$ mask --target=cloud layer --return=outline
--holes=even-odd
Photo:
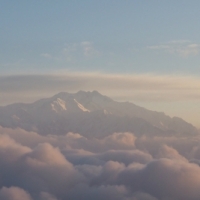
[[[29,200],[40,200],[89,199],[130,200],[169,200],[173,199],[180,200],[198,200],[200,197],[200,138],[199,136],[181,137],[177,136],[147,137],[148,136],[137,137],[132,133],[114,133],[102,139],[88,139],[76,133],[68,133],[63,136],[50,135],[42,136],[34,132],[29,132],[19,129],[0,128],[0,157],[1,161],[0,166],[0,198],[7,200],[16,200],[20,199]]]
[[[77,90],[97,90],[104,94],[119,100],[152,101],[179,101],[196,100],[200,98],[200,82],[198,77],[187,76],[153,75],[150,74],[130,75],[104,74],[100,73],[65,73],[65,75],[29,75],[7,76],[0,76],[0,91],[1,95],[0,104],[3,105],[13,102],[20,101],[24,102],[33,101],[42,97],[46,97],[62,91],[73,92],[77,92]]]

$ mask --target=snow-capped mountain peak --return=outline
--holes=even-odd
[[[86,108],[75,99],[74,100],[79,108],[84,112],[89,112],[91,111]]]
[[[54,112],[59,112],[65,110],[67,110],[66,106],[66,102],[63,100],[59,98],[56,99],[56,100],[51,103],[51,106],[52,110],[56,111]]]
[[[114,132],[124,132],[129,131],[139,135],[148,134],[190,134],[197,133],[197,129],[195,127],[181,119],[176,117],[172,118],[160,112],[151,111],[128,102],[117,102],[101,94],[96,91],[90,92],[79,91],[79,92],[73,94],[63,92],[53,96],[53,97],[40,100],[30,104],[25,104],[21,103],[9,105],[4,107],[0,107],[0,126],[15,128],[15,127],[19,127],[29,131],[37,129],[40,134],[65,134],[68,132],[77,132],[87,137],[91,137],[94,133],[95,136],[102,137]]]

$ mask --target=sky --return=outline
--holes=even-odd
[[[150,109],[162,111],[171,116],[179,116],[199,127],[200,109],[200,69],[199,65],[200,61],[200,31],[199,14],[200,0],[183,0],[169,1],[145,0],[141,1],[131,0],[100,0],[59,0],[27,1],[23,0],[13,1],[0,0],[0,94],[0,105],[21,101],[28,102],[62,91],[75,92],[79,90],[97,90],[119,101],[130,101]]]

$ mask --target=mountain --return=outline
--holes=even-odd
[[[117,102],[108,97],[102,95],[96,91],[90,92],[80,91],[74,94],[62,92],[50,98],[42,99],[30,104],[20,103],[13,104],[2,107],[0,107],[0,126],[14,128],[20,127],[21,128],[30,131],[36,131],[40,134],[44,135],[49,134],[64,134],[68,132],[76,132],[88,137],[97,137],[101,138],[114,132],[132,132],[137,135],[159,135],[166,134],[170,135],[175,134],[196,134],[198,131],[194,126],[177,117],[172,118],[160,112],[151,111],[129,102]]]

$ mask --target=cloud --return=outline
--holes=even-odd
[[[200,140],[200,136],[171,136],[165,135],[161,136],[149,137],[146,135],[140,136],[136,136],[132,133],[114,133],[109,136],[102,138],[93,138],[87,139],[77,133],[69,133],[63,136],[55,135],[50,135],[42,136],[35,132],[28,132],[21,129],[13,129],[0,127],[0,156],[1,160],[0,169],[1,178],[0,185],[0,198],[7,200],[16,200],[20,199],[29,200],[46,200],[83,199],[92,200],[92,199],[119,200],[158,200],[162,199],[191,200],[198,200],[200,197],[200,168],[198,163],[200,163],[200,152],[199,148]]]
[[[199,183],[200,179],[199,174],[200,169],[197,165],[185,162],[177,161],[166,159],[159,159],[151,162],[145,166],[138,169],[132,167],[124,170],[119,174],[119,182],[129,186],[132,191],[139,190],[145,191],[147,193],[160,199],[166,198],[167,199],[181,199],[185,200],[190,199],[194,200],[198,199],[200,194],[199,189]]]
[[[133,150],[110,150],[99,155],[98,157],[103,160],[107,161],[112,160],[121,163],[125,163],[123,164],[128,165],[132,163],[133,162],[142,163],[140,164],[145,164],[153,160],[152,156],[149,153],[141,151],[137,149]]]
[[[69,199],[79,199],[81,198],[83,200],[94,200],[92,199],[101,200],[103,199],[108,200],[127,200],[125,196],[129,193],[128,192],[124,186],[104,186],[104,185],[97,187],[90,187],[83,185],[85,186],[80,186],[75,188],[71,191],[69,195]]]
[[[94,47],[92,42],[88,41],[84,41],[82,42],[81,42],[80,46],[82,47],[84,54],[86,57],[97,56],[99,53]]]
[[[79,45],[75,43],[74,44],[70,44],[66,45],[66,47],[62,50],[61,54],[54,58],[57,60],[64,60],[68,62],[75,62],[76,58],[76,54],[78,50],[78,47]]]
[[[21,144],[16,142],[15,140],[11,138],[6,134],[1,134],[0,137],[0,158],[2,161],[11,163],[15,161],[24,154],[29,152],[32,150],[26,146],[22,146]]]
[[[21,199],[26,200],[32,200],[32,199],[28,193],[22,189],[17,187],[12,187],[8,188],[4,187],[0,190],[0,199],[5,200],[23,200]]]
[[[155,101],[177,101],[196,100],[200,98],[200,84],[199,77],[191,76],[169,75],[138,74],[128,75],[109,74],[97,73],[77,73],[69,72],[62,75],[58,74],[52,75],[29,75],[7,76],[0,76],[0,91],[1,95],[0,100],[0,105],[16,102],[30,102],[40,98],[50,96],[61,91],[76,92],[79,90],[85,90],[87,91],[96,90],[117,100],[123,100],[146,101],[150,102]]]
[[[167,158],[173,160],[187,161],[187,159],[178,153],[179,152],[175,149],[166,145],[163,145],[160,149],[158,153],[155,157],[158,158]]]
[[[132,198],[126,200],[156,200],[158,199],[148,194],[143,192],[144,193],[140,192],[136,192],[132,197]]]
[[[47,59],[51,59],[52,63],[54,60],[55,62],[64,63],[71,63],[71,64],[75,63],[79,60],[82,60],[83,63],[84,58],[88,58],[87,59],[95,57],[100,55],[99,51],[95,48],[93,42],[89,41],[83,41],[79,43],[69,43],[64,45],[64,48],[61,48],[60,51],[55,54],[45,53],[40,54],[40,56]]]
[[[40,200],[56,200],[58,199],[54,196],[50,194],[45,192],[41,192],[40,196]]]
[[[43,58],[51,59],[53,57],[49,54],[47,53],[43,53],[39,56],[45,57]]]
[[[191,41],[183,40],[179,40],[177,41],[171,41],[167,43],[158,45],[150,46],[148,46],[148,49],[153,50],[162,50],[168,53],[175,54],[175,55],[179,55],[181,57],[186,58],[190,56],[195,56],[199,54],[200,46],[199,44],[193,43]]]
[[[65,168],[67,168],[71,169],[72,167],[71,163],[67,162],[67,161],[64,156],[63,156],[59,150],[60,149],[55,148],[48,143],[42,143],[44,144],[39,144],[34,150],[34,151],[28,154],[27,161],[30,165],[35,166],[49,166],[53,165],[58,166],[65,166]],[[50,155],[52,156],[49,156]]]

